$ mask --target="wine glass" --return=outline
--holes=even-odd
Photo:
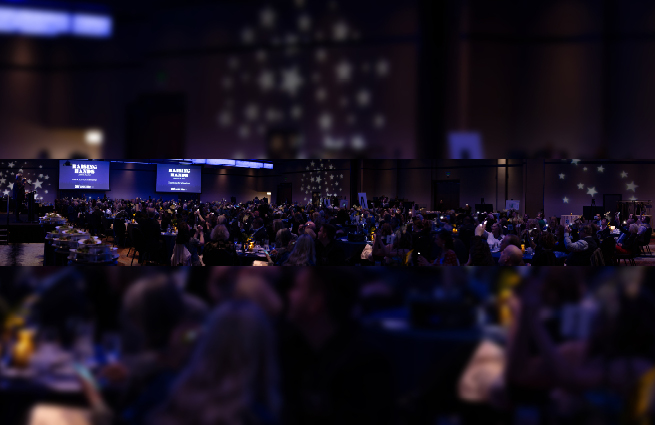
[[[120,335],[116,333],[106,333],[102,338],[102,344],[104,356],[107,363],[115,363],[119,361],[121,354],[122,341]]]

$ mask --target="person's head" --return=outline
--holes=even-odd
[[[280,219],[275,219],[273,222],[273,230],[274,234],[277,234],[278,231],[287,227],[285,226],[284,222]]]
[[[253,229],[258,229],[263,227],[263,221],[261,218],[257,217],[258,218],[255,218],[252,225],[253,227]]]
[[[381,231],[381,235],[384,236],[388,236],[392,234],[393,232],[390,224],[388,223],[384,223],[382,226]]]
[[[353,319],[353,311],[358,291],[358,284],[337,272],[330,269],[306,268],[297,273],[292,287],[289,292],[289,304],[288,317],[291,322],[297,326],[311,326],[318,321],[328,319],[338,326],[345,325]]]
[[[305,234],[309,235],[314,241],[317,237],[316,233],[310,227],[306,227],[305,230]]]
[[[552,233],[546,232],[541,236],[541,244],[543,248],[548,250],[552,250],[555,248],[556,242],[557,242],[555,237]]]
[[[336,233],[336,229],[333,225],[325,224],[321,226],[321,227],[318,234],[318,240],[322,242],[328,243],[334,240]]]
[[[592,236],[594,232],[593,231],[592,227],[589,225],[584,225],[580,227],[579,231],[579,235],[581,239],[590,236]]]
[[[476,243],[471,243],[470,253],[471,265],[476,266],[491,266],[495,265],[490,249],[489,245],[483,240],[479,239]]]
[[[629,225],[629,233],[636,234],[638,234],[639,228],[640,227],[636,224],[634,223]]]
[[[497,238],[499,237],[501,232],[501,228],[499,224],[498,223],[494,223],[491,228],[492,234]]]
[[[191,233],[188,226],[186,222],[182,221],[178,226],[178,234],[176,238],[176,244],[186,244],[190,241],[191,237]]]
[[[522,251],[521,249],[513,245],[508,245],[502,252],[499,261],[499,265],[504,266],[520,266],[524,265]]]
[[[436,242],[438,246],[445,250],[450,250],[454,249],[454,244],[453,240],[452,233],[446,230],[443,230],[438,233],[436,238]]]
[[[286,249],[288,246],[292,238],[291,232],[288,228],[284,228],[277,231],[276,236],[276,244],[277,248],[282,248]]]
[[[16,181],[18,181],[22,180],[22,175],[21,173],[17,173],[16,176]]]
[[[606,227],[608,223],[608,220],[604,218],[602,219],[601,220],[601,225],[602,227]]]
[[[182,322],[186,310],[182,293],[171,277],[164,274],[159,274],[146,277],[132,285],[127,291],[123,300],[122,315],[122,321],[126,334],[131,337],[129,342],[134,344],[132,349],[147,350],[160,350],[166,347],[176,326]]]
[[[516,235],[511,234],[503,238],[500,245],[500,251],[504,251],[507,247],[512,246],[519,248],[519,251],[521,245],[519,237]]]
[[[211,240],[219,241],[221,240],[225,241],[229,239],[230,235],[228,230],[226,226],[223,224],[217,224],[213,229],[210,236]]]
[[[314,239],[309,235],[303,234],[299,236],[289,257],[285,264],[295,266],[300,265],[315,264],[316,259],[315,252],[315,244]]]
[[[272,415],[277,415],[280,405],[274,336],[274,332],[268,319],[258,306],[247,300],[231,300],[220,305],[211,315],[191,360],[173,385],[163,405],[153,413],[150,424],[155,425],[179,425],[189,423],[204,425],[242,423],[244,413],[249,412],[256,403]]]

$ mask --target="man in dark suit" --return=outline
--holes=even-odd
[[[20,211],[25,199],[25,180],[20,172],[16,176],[16,180],[13,187],[13,198],[15,201],[15,214],[16,222],[22,222],[20,219]]]
[[[323,224],[318,232],[316,244],[316,258],[318,266],[341,266],[345,265],[345,255],[342,249],[340,248],[335,240],[336,233],[336,229],[334,226],[327,224]]]
[[[261,241],[268,240],[269,236],[267,231],[264,226],[263,220],[259,217],[254,219],[252,226],[253,229],[252,238],[255,242],[261,244]]]

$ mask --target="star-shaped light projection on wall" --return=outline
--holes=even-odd
[[[577,168],[581,161],[580,159],[570,159],[570,165],[576,166],[570,170],[573,177],[582,177],[584,181],[577,184],[578,190],[587,190],[586,194],[591,196],[592,198],[600,193],[595,189],[599,183],[606,191],[608,189],[606,184],[601,184],[603,180],[599,181],[594,176],[598,176],[608,171],[610,175],[620,176],[621,179],[628,179],[628,173],[623,169],[611,169],[615,166],[609,164],[607,168],[603,164],[596,166],[597,174],[591,173],[584,173],[582,176],[574,174],[581,169]],[[625,183],[625,192],[632,192],[623,194],[626,197],[631,194],[630,200],[637,200],[635,193],[639,186],[633,181],[630,183]],[[558,171],[559,180],[565,180],[567,176],[566,173]],[[568,193],[564,192],[563,195],[567,195],[562,199],[563,203],[569,203],[572,201],[568,197]],[[594,169],[586,166],[585,166],[582,168],[582,172],[592,170]],[[569,160],[563,160],[564,163],[568,163]],[[594,187],[590,185],[594,183]]]
[[[313,192],[319,192],[321,198],[329,198],[333,196],[341,197],[345,195],[343,192],[343,182],[344,176],[341,172],[337,171],[335,165],[329,160],[311,160],[305,168],[305,172],[301,176],[301,185],[300,189],[305,202],[309,202],[312,200]]]
[[[221,84],[223,104],[216,116],[218,126],[229,135],[244,143],[260,141],[268,129],[275,126],[296,127],[317,136],[323,148],[365,150],[388,123],[387,113],[375,104],[376,97],[393,71],[389,57],[384,54],[359,55],[340,50],[340,46],[348,46],[362,37],[360,27],[341,9],[341,1],[313,2],[311,9],[303,0],[285,0],[292,5],[286,8],[282,0],[277,7],[266,6],[253,14],[252,21],[239,31],[241,43],[254,49],[261,48],[255,52],[226,58]],[[330,48],[308,48],[307,45],[326,43]]]
[[[35,199],[41,202],[46,202],[53,203],[56,191],[51,191],[55,189],[49,181],[51,175],[43,174],[43,165],[36,161],[28,161],[12,160],[10,161],[0,161],[0,193],[4,196],[13,196],[13,189],[16,179],[16,174],[21,173],[27,181],[26,190],[35,190]],[[53,194],[48,194],[50,190]]]

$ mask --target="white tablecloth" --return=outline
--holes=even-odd
[[[560,220],[560,224],[565,226],[574,224],[575,220],[580,218],[583,216],[579,215],[562,215]]]

